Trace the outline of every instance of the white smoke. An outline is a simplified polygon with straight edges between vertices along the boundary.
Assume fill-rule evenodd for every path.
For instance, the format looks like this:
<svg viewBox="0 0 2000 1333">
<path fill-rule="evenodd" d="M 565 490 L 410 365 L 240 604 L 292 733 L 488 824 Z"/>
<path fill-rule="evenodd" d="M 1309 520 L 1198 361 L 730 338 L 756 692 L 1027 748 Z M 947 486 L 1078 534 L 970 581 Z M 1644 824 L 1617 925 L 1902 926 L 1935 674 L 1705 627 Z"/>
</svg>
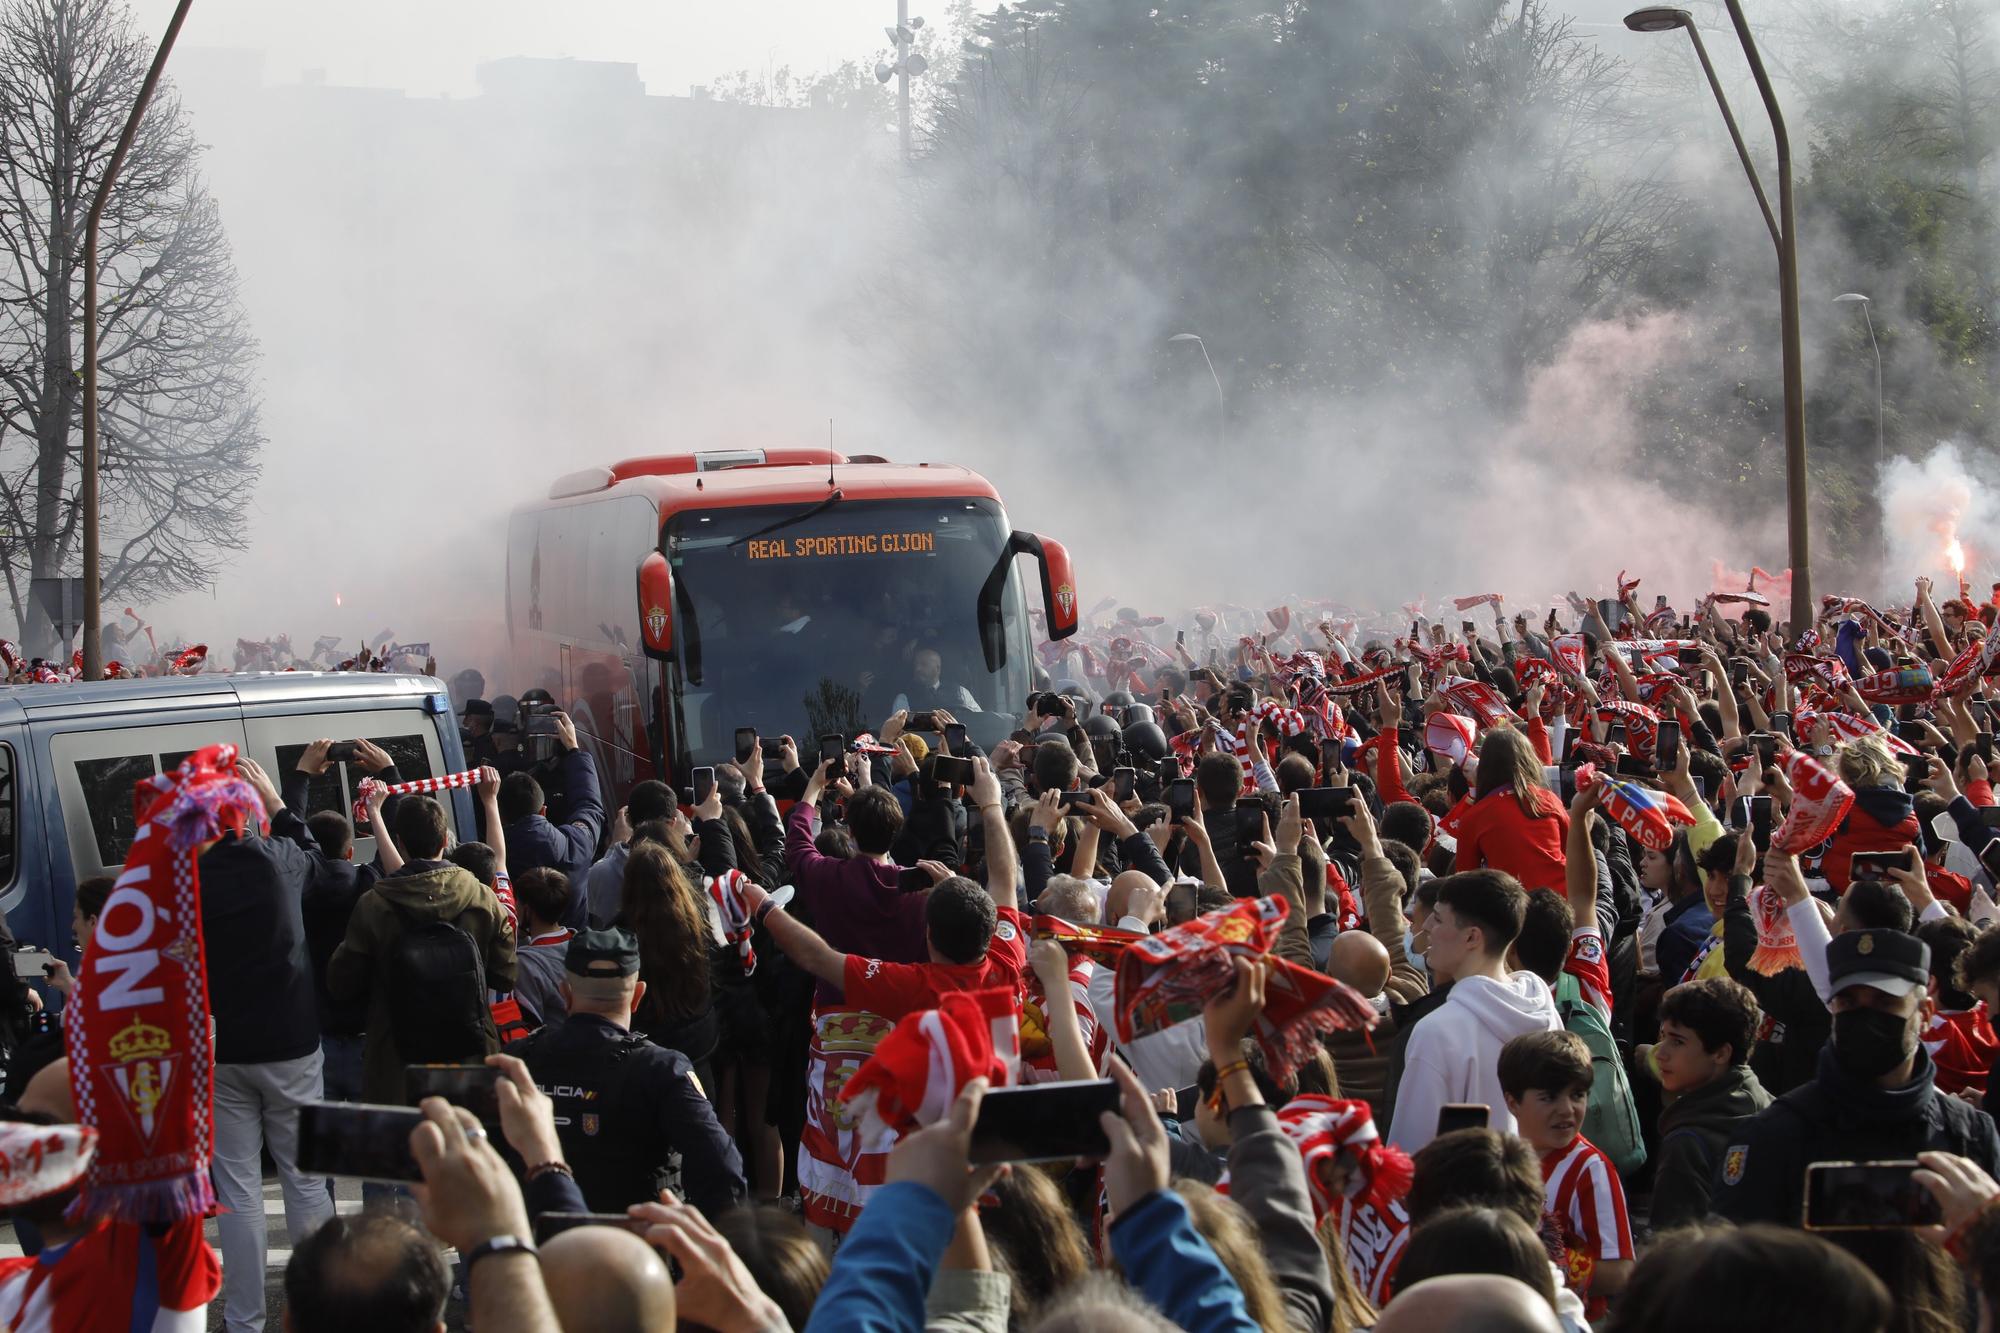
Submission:
<svg viewBox="0 0 2000 1333">
<path fill-rule="evenodd" d="M 2000 576 L 2000 492 L 1976 476 L 1962 447 L 1956 442 L 1946 442 L 1922 459 L 1897 458 L 1891 461 L 1887 474 L 1885 505 L 1890 539 L 1892 569 L 1929 575 L 1938 581 L 1940 594 L 1957 595 L 1945 550 L 1954 537 L 1964 545 L 1966 556 L 1965 578 L 1978 595 Z"/>
</svg>

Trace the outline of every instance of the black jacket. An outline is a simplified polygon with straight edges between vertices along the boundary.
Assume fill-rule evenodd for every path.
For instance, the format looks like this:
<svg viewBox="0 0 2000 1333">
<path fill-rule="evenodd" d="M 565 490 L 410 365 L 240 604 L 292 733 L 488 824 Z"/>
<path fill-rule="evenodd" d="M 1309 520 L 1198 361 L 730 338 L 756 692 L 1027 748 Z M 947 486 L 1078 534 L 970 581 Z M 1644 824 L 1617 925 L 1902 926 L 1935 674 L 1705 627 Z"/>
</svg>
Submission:
<svg viewBox="0 0 2000 1333">
<path fill-rule="evenodd" d="M 222 1064 L 257 1064 L 302 1058 L 319 1049 L 320 1029 L 313 974 L 302 911 L 302 898 L 321 861 L 303 848 L 314 844 L 298 812 L 287 807 L 271 818 L 271 837 L 226 835 L 199 857 L 200 905 L 211 1010 L 216 1026 L 216 1061 Z"/>
<path fill-rule="evenodd" d="M 1933 1063 L 1919 1043 L 1914 1077 L 1904 1086 L 1887 1090 L 1855 1080 L 1839 1068 L 1830 1045 L 1822 1052 L 1815 1080 L 1791 1091 L 1735 1130 L 1719 1161 L 1712 1205 L 1716 1215 L 1740 1223 L 1763 1221 L 1795 1226 L 1800 1222 L 1806 1165 L 1820 1161 L 1907 1160 L 1934 1149 L 1964 1156 L 1990 1175 L 2000 1172 L 2000 1145 L 1991 1116 L 1933 1088 Z"/>
<path fill-rule="evenodd" d="M 1660 1142 L 1654 1156 L 1654 1191 L 1650 1214 L 1651 1227 L 1657 1233 L 1707 1217 L 1717 1168 L 1740 1125 L 1769 1106 L 1772 1099 L 1747 1065 L 1737 1065 L 1707 1085 L 1683 1095 L 1660 1114 Z"/>
<path fill-rule="evenodd" d="M 1764 1087 L 1779 1096 L 1815 1078 L 1820 1052 L 1831 1036 L 1832 1017 L 1802 965 L 1766 977 L 1748 966 L 1757 946 L 1757 929 L 1747 898 L 1748 877 L 1733 877 L 1724 918 L 1724 958 L 1728 975 L 1751 991 L 1763 1013 L 1781 1027 L 1772 1039 L 1758 1042 L 1750 1063 Z"/>
<path fill-rule="evenodd" d="M 671 1157 L 679 1157 L 681 1187 L 687 1201 L 711 1217 L 744 1201 L 747 1190 L 740 1157 L 683 1057 L 592 1014 L 574 1014 L 509 1047 L 507 1052 L 524 1060 L 537 1083 L 554 1103 L 558 1136 L 591 1210 L 622 1213 L 630 1204 L 656 1201 L 659 1182 L 671 1175 Z"/>
</svg>

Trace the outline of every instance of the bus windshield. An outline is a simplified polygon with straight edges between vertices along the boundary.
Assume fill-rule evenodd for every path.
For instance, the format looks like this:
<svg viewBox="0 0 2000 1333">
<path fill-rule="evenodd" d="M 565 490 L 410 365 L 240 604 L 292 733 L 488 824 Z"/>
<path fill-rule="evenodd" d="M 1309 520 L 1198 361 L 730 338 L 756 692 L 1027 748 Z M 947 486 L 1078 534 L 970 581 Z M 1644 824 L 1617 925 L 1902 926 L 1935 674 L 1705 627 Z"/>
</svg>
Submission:
<svg viewBox="0 0 2000 1333">
<path fill-rule="evenodd" d="M 1008 658 L 998 671 L 988 671 L 980 646 L 977 607 L 981 587 L 1006 553 L 1009 531 L 998 505 L 980 498 L 841 501 L 814 512 L 809 504 L 684 512 L 669 519 L 663 539 L 677 591 L 675 650 L 681 689 L 679 751 L 697 765 L 732 759 L 735 728 L 754 728 L 765 737 L 791 734 L 808 764 L 818 735 L 877 732 L 895 709 L 944 709 L 966 725 L 972 738 L 989 748 L 1016 727 L 1029 688 L 1028 629 L 1019 577 L 1010 569 L 1001 603 Z"/>
</svg>

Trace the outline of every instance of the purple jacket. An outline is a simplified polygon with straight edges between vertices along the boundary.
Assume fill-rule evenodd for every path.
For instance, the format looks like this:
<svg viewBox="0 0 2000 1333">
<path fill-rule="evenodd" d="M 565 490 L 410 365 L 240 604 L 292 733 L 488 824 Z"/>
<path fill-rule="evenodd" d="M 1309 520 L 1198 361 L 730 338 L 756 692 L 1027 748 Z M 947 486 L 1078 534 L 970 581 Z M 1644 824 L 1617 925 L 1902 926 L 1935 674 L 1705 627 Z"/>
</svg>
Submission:
<svg viewBox="0 0 2000 1333">
<path fill-rule="evenodd" d="M 926 893 L 902 893 L 898 887 L 899 866 L 862 858 L 847 860 L 825 857 L 814 845 L 816 811 L 802 801 L 790 811 L 787 841 L 787 862 L 798 901 L 828 945 L 841 952 L 896 962 L 921 963 L 929 958 L 924 913 Z M 838 1004 L 841 994 L 822 981 L 814 992 L 817 1005 Z"/>
</svg>

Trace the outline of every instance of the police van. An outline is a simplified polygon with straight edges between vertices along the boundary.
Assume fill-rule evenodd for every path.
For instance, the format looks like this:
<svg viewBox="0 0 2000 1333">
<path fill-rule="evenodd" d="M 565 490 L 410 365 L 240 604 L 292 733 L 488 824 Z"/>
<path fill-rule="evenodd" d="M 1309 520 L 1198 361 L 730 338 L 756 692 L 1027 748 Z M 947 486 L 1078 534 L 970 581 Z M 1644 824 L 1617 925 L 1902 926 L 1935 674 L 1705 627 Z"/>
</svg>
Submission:
<svg viewBox="0 0 2000 1333">
<path fill-rule="evenodd" d="M 0 688 L 0 906 L 17 941 L 68 955 L 73 897 L 80 880 L 120 869 L 136 830 L 134 786 L 209 744 L 230 743 L 263 766 L 279 786 L 313 739 L 368 739 L 389 753 L 405 781 L 464 770 L 463 752 L 444 683 L 433 678 L 405 675 L 300 672 L 174 677 Z M 334 764 L 309 783 L 306 815 L 326 810 L 349 814 L 363 773 L 351 764 Z M 475 825 L 470 792 L 438 792 L 456 836 L 470 838 Z M 374 839 L 357 836 L 355 859 L 373 859 Z"/>
</svg>

